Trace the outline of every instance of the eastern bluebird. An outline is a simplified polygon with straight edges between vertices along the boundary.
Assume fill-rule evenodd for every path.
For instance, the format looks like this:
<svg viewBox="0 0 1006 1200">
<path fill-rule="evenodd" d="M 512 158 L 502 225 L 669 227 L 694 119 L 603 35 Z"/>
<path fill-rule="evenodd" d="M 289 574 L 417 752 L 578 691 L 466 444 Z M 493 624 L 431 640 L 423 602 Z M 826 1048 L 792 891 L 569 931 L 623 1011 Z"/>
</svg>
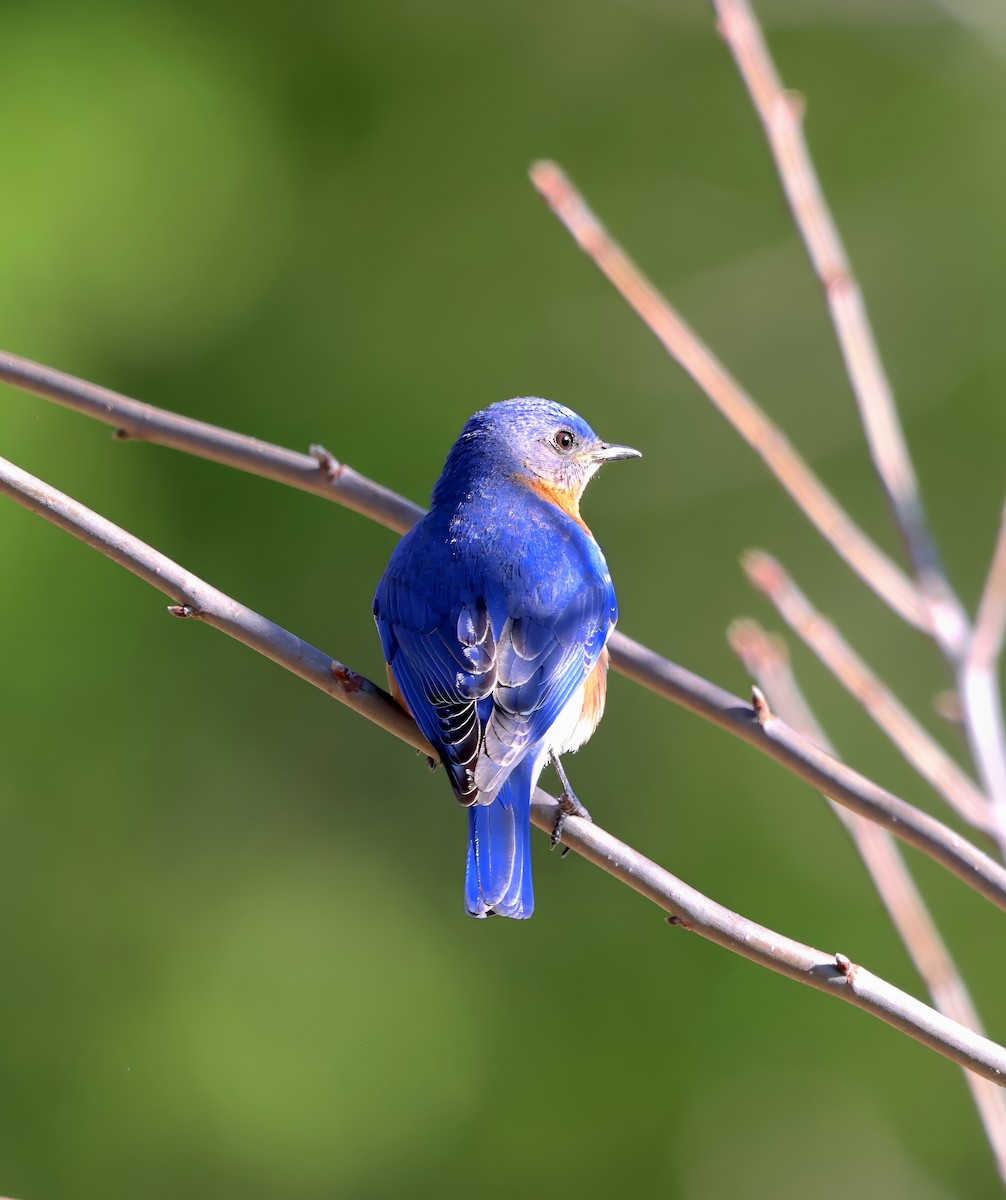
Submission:
<svg viewBox="0 0 1006 1200">
<path fill-rule="evenodd" d="M 499 402 L 469 418 L 433 491 L 431 511 L 398 543 L 376 593 L 374 607 L 392 690 L 439 753 L 458 801 L 470 809 L 465 905 L 471 916 L 531 917 L 533 903 L 530 855 L 530 800 L 543 766 L 551 759 L 564 786 L 560 816 L 552 840 L 557 843 L 566 814 L 588 816 L 569 788 L 558 756 L 579 748 L 593 733 L 604 710 L 608 657 L 606 643 L 617 619 L 616 598 L 604 556 L 578 509 L 585 485 L 604 462 L 639 456 L 637 449 L 603 443 L 581 417 L 562 405 L 534 397 Z"/>
</svg>

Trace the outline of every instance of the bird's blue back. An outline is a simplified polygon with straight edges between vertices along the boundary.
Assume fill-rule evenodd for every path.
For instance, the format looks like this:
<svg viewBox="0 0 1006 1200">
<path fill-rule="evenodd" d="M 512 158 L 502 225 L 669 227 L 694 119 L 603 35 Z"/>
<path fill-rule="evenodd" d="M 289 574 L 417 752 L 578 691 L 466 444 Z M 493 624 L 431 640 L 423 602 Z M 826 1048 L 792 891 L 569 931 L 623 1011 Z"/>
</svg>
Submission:
<svg viewBox="0 0 1006 1200">
<path fill-rule="evenodd" d="M 377 590 L 374 609 L 390 675 L 422 732 L 440 751 L 458 799 L 471 807 L 466 906 L 476 916 L 492 910 L 511 916 L 529 916 L 533 904 L 529 855 L 530 798 L 552 727 L 595 667 L 618 613 L 605 558 L 587 527 L 529 484 L 496 430 L 493 437 L 458 441 L 434 492 L 432 510 L 398 545 Z"/>
</svg>

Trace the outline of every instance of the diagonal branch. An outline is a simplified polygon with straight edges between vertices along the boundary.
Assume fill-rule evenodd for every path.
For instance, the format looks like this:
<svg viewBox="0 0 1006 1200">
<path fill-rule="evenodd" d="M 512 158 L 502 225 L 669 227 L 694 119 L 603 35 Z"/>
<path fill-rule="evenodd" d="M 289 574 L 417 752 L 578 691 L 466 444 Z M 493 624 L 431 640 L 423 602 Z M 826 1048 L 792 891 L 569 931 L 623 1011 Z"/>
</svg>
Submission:
<svg viewBox="0 0 1006 1200">
<path fill-rule="evenodd" d="M 145 543 L 70 497 L 0 457 L 0 492 L 91 546 L 177 602 L 170 610 L 175 617 L 198 619 L 246 645 L 329 694 L 428 755 L 436 753 L 431 745 L 422 737 L 411 718 L 379 687 L 254 611 L 223 594 Z"/>
<path fill-rule="evenodd" d="M 960 1065 L 1002 1085 L 1006 1080 L 1006 1049 L 946 1017 L 841 955 L 830 955 L 765 928 L 717 904 L 597 826 L 571 817 L 564 828 L 564 839 L 584 857 L 670 913 L 672 921 L 755 962 L 860 1007 Z M 322 652 L 215 589 L 152 548 L 74 500 L 0 458 L 0 489 L 25 507 L 55 523 L 136 574 L 176 601 L 174 615 L 198 618 L 260 652 L 426 753 L 432 749 L 399 706 L 376 685 L 328 658 Z M 551 832 L 557 815 L 557 801 L 540 790 L 535 794 L 532 817 L 538 827 Z"/>
<path fill-rule="evenodd" d="M 874 592 L 908 622 L 926 633 L 930 631 L 930 615 L 921 592 L 902 570 L 868 538 L 829 492 L 780 430 L 748 395 L 681 316 L 616 243 L 563 171 L 555 163 L 539 162 L 532 167 L 531 180 L 581 248 L 601 270 L 667 350 L 764 461 L 785 490 L 830 545 Z"/>
<path fill-rule="evenodd" d="M 871 819 L 952 871 L 998 906 L 1006 909 L 1006 870 L 947 827 L 831 757 L 775 717 L 759 723 L 749 704 L 617 631 L 610 640 L 613 667 L 627 677 L 737 736 L 849 809 Z M 43 395 L 58 390 L 60 403 L 95 416 L 141 440 L 162 441 L 203 457 L 282 481 L 342 503 L 340 481 L 351 468 L 331 467 L 332 458 L 319 450 L 315 459 L 131 400 L 100 388 L 101 406 L 93 403 L 94 386 L 8 354 L 0 354 L 0 377 Z M 353 491 L 349 506 L 394 529 L 412 526 L 402 520 L 410 513 L 418 517 L 424 510 L 353 471 Z M 283 463 L 304 459 L 289 470 Z"/>
<path fill-rule="evenodd" d="M 893 408 L 873 423 L 881 429 L 877 440 L 886 463 L 892 456 L 899 457 L 896 491 L 906 532 L 920 576 L 921 590 L 856 525 L 785 438 L 609 234 L 564 173 L 554 164 L 545 162 L 532 168 L 532 180 L 583 250 L 591 258 L 672 355 L 769 466 L 776 478 L 831 546 L 875 593 L 908 623 L 933 636 L 954 668 L 962 701 L 966 733 L 982 783 L 991 798 L 999 843 L 1006 848 L 1006 743 L 998 684 L 992 672 L 966 669 L 962 664 L 970 633 L 968 620 L 944 575 L 924 522 L 915 479 L 895 416 L 895 434 L 889 430 Z M 872 416 L 881 411 L 875 403 L 867 412 Z"/>
<path fill-rule="evenodd" d="M 424 510 L 381 485 L 362 476 L 317 448 L 317 454 L 307 455 L 150 405 L 30 360 L 0 350 L 0 380 L 115 427 L 118 440 L 144 441 L 169 447 L 317 494 L 368 516 L 397 531 L 405 533 L 423 514 Z"/>
<path fill-rule="evenodd" d="M 831 808 L 846 827 L 897 930 L 937 1008 L 947 1016 L 984 1034 L 981 1019 L 954 961 L 933 920 L 894 839 L 889 834 L 829 801 Z M 765 633 L 755 621 L 743 620 L 732 623 L 728 636 L 732 647 L 783 718 L 832 754 L 837 754 L 807 703 L 791 669 L 784 642 Z M 967 1071 L 963 1073 L 991 1146 L 1001 1178 L 1006 1182 L 1006 1098 L 999 1088 Z"/>
<path fill-rule="evenodd" d="M 1006 869 L 965 840 L 958 833 L 843 764 L 773 714 L 749 706 L 716 685 L 659 656 L 623 635 L 619 646 L 624 647 L 623 671 L 629 678 L 709 719 L 779 762 L 845 808 L 872 821 L 953 872 L 1001 907 L 1001 885 L 1006 876 Z M 971 879 L 961 874 L 958 850 L 964 851 L 976 874 Z"/>
<path fill-rule="evenodd" d="M 965 727 L 973 757 L 992 800 L 1002 842 L 1006 845 L 1006 744 L 999 679 L 999 667 L 1006 628 L 1006 508 L 1004 510 L 991 566 L 982 594 L 968 651 L 957 673 L 957 681 Z"/>
<path fill-rule="evenodd" d="M 802 131 L 803 98 L 784 89 L 749 0 L 713 0 L 720 32 L 731 51 L 762 124 L 797 228 L 803 239 L 816 274 L 823 285 L 831 318 L 860 412 L 874 464 L 905 542 L 930 614 L 931 631 L 950 660 L 957 661 L 966 650 L 970 623 L 946 576 L 926 519 L 918 481 L 899 419 L 891 386 L 880 358 L 861 291 L 817 178 Z"/>
<path fill-rule="evenodd" d="M 978 775 L 991 802 L 999 843 L 1006 854 L 1006 736 L 999 683 L 994 670 L 981 668 L 973 656 L 977 645 L 980 656 L 985 641 L 974 638 L 968 616 L 950 584 L 926 519 L 920 488 L 899 418 L 893 393 L 875 342 L 864 300 L 818 180 L 802 130 L 802 100 L 785 90 L 749 0 L 713 0 L 720 32 L 730 49 L 764 129 L 788 203 L 814 269 L 825 290 L 829 311 L 862 419 L 871 455 L 912 561 L 929 618 L 929 630 L 954 673 L 961 701 L 964 727 Z M 999 618 L 985 612 L 992 623 Z"/>
<path fill-rule="evenodd" d="M 968 666 L 974 668 L 994 668 L 1002 654 L 1006 627 L 1006 505 L 1003 512 L 991 566 L 983 590 L 979 605 L 972 638 L 968 651 Z"/>
<path fill-rule="evenodd" d="M 908 761 L 962 817 L 990 836 L 996 836 L 998 830 L 990 818 L 988 801 L 969 777 L 860 658 L 835 627 L 813 607 L 778 561 L 762 551 L 750 551 L 742 559 L 745 571 L 755 587 L 769 598 L 786 622 L 854 697 L 894 743 Z"/>
</svg>

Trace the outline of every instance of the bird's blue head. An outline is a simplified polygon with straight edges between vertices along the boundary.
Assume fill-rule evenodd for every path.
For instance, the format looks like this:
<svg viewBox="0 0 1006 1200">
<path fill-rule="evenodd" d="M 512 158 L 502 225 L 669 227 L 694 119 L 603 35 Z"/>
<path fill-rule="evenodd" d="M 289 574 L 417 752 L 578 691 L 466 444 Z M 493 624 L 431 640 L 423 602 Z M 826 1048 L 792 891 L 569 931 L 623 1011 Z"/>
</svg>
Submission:
<svg viewBox="0 0 1006 1200">
<path fill-rule="evenodd" d="M 496 403 L 470 417 L 451 452 L 432 501 L 452 498 L 472 480 L 504 476 L 523 483 L 579 519 L 579 500 L 587 484 L 604 462 L 642 456 L 636 449 L 602 442 L 582 417 L 563 405 L 537 397 L 522 397 Z"/>
</svg>

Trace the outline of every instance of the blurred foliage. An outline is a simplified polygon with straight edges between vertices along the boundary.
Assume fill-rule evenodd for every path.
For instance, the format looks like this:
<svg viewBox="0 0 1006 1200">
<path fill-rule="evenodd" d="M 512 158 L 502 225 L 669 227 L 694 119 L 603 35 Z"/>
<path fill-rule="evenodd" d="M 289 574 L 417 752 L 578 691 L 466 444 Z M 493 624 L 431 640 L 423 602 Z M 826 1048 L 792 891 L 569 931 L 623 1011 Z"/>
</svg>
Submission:
<svg viewBox="0 0 1006 1200">
<path fill-rule="evenodd" d="M 7 503 L 0 505 L 3 734 L 0 1192 L 25 1197 L 494 1196 L 644 1192 L 706 1200 L 727 1195 L 846 1196 L 851 1176 L 872 1196 L 997 1195 L 996 1177 L 958 1070 L 884 1026 L 665 926 L 656 910 L 583 863 L 536 850 L 537 914 L 529 924 L 466 921 L 460 907 L 465 825 L 442 778 L 359 719 L 213 631 L 166 619 L 162 597 L 61 533 Z M 587 513 L 616 577 L 625 631 L 739 692 L 748 684 L 724 643 L 727 621 L 750 611 L 775 624 L 736 566 L 745 546 L 768 547 L 924 718 L 945 679 L 938 659 L 838 564 L 749 453 L 571 244 L 526 183 L 526 164 L 544 154 L 563 162 L 607 221 L 878 539 L 897 551 L 827 322 L 746 97 L 704 3 L 411 4 L 37 3 L 7 2 L 0 15 L 5 185 L 0 192 L 0 344 L 166 407 L 299 448 L 317 439 L 361 470 L 423 501 L 465 416 L 497 398 L 533 391 L 572 404 L 607 437 L 642 447 L 645 460 L 610 470 L 588 496 Z M 925 2 L 766 3 L 761 8 L 786 81 L 808 96 L 808 134 L 867 295 L 947 562 L 969 604 L 976 598 L 997 526 L 1003 483 L 1002 205 L 1006 72 L 1003 29 L 958 22 Z M 816 945 L 845 952 L 917 993 L 921 987 L 838 825 L 809 789 L 719 732 L 615 677 L 604 726 L 568 769 L 598 820 L 721 901 Z M 2 452 L 105 513 L 215 583 L 364 672 L 383 675 L 369 602 L 394 538 L 351 512 L 161 449 L 112 443 L 105 428 L 3 388 Z M 994 1034 L 1002 1038 L 1000 917 L 955 881 L 912 859 Z M 796 665 L 835 742 L 855 765 L 938 813 L 941 806 L 803 651 Z"/>
</svg>

